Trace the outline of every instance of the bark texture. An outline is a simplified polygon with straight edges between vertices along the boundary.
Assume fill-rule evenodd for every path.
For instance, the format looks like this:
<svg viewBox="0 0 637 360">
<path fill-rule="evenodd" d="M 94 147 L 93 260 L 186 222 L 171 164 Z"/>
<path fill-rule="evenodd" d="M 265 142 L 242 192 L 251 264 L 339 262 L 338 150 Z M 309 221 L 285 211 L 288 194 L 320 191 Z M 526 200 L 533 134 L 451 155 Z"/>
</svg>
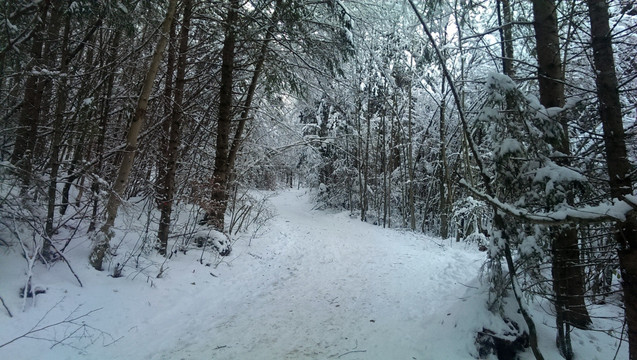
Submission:
<svg viewBox="0 0 637 360">
<path fill-rule="evenodd" d="M 161 196 L 160 211 L 161 213 L 158 233 L 159 245 L 159 253 L 166 256 L 167 250 L 168 236 L 170 232 L 171 215 L 174 201 L 175 185 L 175 176 L 177 168 L 177 162 L 180 152 L 181 127 L 183 120 L 183 112 L 182 108 L 185 82 L 185 76 L 187 64 L 187 55 L 190 23 L 192 11 L 192 0 L 184 0 L 183 5 L 184 9 L 179 42 L 179 56 L 177 62 L 177 71 L 174 95 L 173 107 L 169 130 L 168 147 L 162 188 L 163 192 Z"/>
<path fill-rule="evenodd" d="M 229 152 L 230 136 L 233 113 L 233 79 L 236 39 L 236 25 L 238 18 L 238 0 L 230 0 L 226 20 L 225 38 L 223 43 L 220 91 L 217 130 L 215 160 L 211 186 L 211 205 L 206 216 L 206 222 L 219 231 L 224 232 L 224 218 L 228 203 L 227 186 L 230 174 Z"/>
<path fill-rule="evenodd" d="M 555 300 L 557 333 L 556 341 L 558 349 L 566 359 L 571 359 L 573 355 L 570 339 L 570 327 L 586 328 L 592 323 L 585 304 L 585 281 L 583 268 L 580 264 L 578 233 L 576 225 L 567 225 L 560 227 L 555 227 L 550 230 L 553 253 L 552 260 L 553 289 L 556 296 Z M 564 106 L 565 100 L 562 67 L 560 56 L 560 43 L 555 0 L 534 0 L 533 4 L 535 33 L 538 56 L 538 78 L 541 104 L 547 108 Z M 562 136 L 556 140 L 554 146 L 562 155 L 554 160 L 560 165 L 566 167 L 570 166 L 570 142 L 568 130 L 568 120 L 559 115 L 554 121 L 558 121 L 562 131 Z M 573 197 L 570 184 L 564 184 L 566 201 L 572 205 Z"/>
<path fill-rule="evenodd" d="M 607 167 L 611 195 L 613 199 L 620 199 L 627 195 L 632 194 L 633 185 L 629 177 L 630 165 L 627 156 L 625 139 L 615 66 L 613 55 L 612 41 L 609 21 L 608 6 L 604 0 L 588 0 L 589 14 L 590 19 L 597 90 L 597 95 L 599 102 L 599 111 L 603 127 Z M 629 345 L 629 359 L 637 360 L 637 220 L 634 213 L 624 222 L 617 224 L 616 228 L 615 237 L 619 247 L 618 251 L 621 271 L 622 285 L 624 292 L 624 303 Z"/>
</svg>

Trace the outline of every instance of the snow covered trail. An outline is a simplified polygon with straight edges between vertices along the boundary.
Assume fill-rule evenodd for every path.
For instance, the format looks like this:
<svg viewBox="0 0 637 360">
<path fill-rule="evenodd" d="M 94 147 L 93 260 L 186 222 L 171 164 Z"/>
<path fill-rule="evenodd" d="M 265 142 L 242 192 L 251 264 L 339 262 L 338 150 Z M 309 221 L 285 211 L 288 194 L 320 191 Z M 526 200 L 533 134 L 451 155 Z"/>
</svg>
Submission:
<svg viewBox="0 0 637 360">
<path fill-rule="evenodd" d="M 437 245 L 440 240 L 409 232 L 385 229 L 361 222 L 346 212 L 335 213 L 313 210 L 310 197 L 301 190 L 281 191 L 270 200 L 278 215 L 268 223 L 267 233 L 248 242 L 247 236 L 236 241 L 232 254 L 215 267 L 214 257 L 208 255 L 209 267 L 198 263 L 201 251 L 191 250 L 186 255 L 178 253 L 167 263 L 162 278 L 155 280 L 156 270 L 125 269 L 124 278 L 114 279 L 85 265 L 90 245 L 86 239 L 68 250 L 67 255 L 85 286 L 80 288 L 64 264 L 57 263 L 50 270 L 38 269 L 35 281 L 46 287 L 48 293 L 38 296 L 37 305 L 13 318 L 0 317 L 0 344 L 30 329 L 35 323 L 48 324 L 65 318 L 79 305 L 76 315 L 95 309 L 101 309 L 82 319 L 90 326 L 89 333 L 52 347 L 48 341 L 23 339 L 0 349 L 0 359 L 153 359 L 467 359 L 474 334 L 468 329 L 466 339 L 458 339 L 456 325 L 441 326 L 452 306 L 461 307 L 467 284 L 473 282 L 485 255 L 462 244 Z M 11 295 L 21 286 L 23 262 L 19 255 L 5 254 L 0 261 L 0 292 L 10 308 L 18 310 L 23 300 Z M 120 225 L 133 238 L 140 237 L 126 221 L 143 221 L 133 209 L 131 214 L 121 216 Z M 75 327 L 62 325 L 40 337 L 60 339 Z M 157 270 L 162 259 L 152 254 Z M 111 336 L 103 336 L 91 329 L 98 329 Z M 121 261 L 124 251 L 120 250 L 116 261 Z M 94 343 L 85 348 L 87 339 Z"/>
<path fill-rule="evenodd" d="M 307 196 L 298 191 L 286 191 L 271 200 L 279 214 L 265 238 L 255 240 L 251 248 L 245 248 L 237 261 L 250 257 L 253 261 L 240 272 L 228 272 L 229 282 L 214 290 L 216 306 L 205 306 L 207 315 L 192 313 L 192 317 L 209 317 L 209 328 L 194 323 L 192 327 L 199 341 L 182 348 L 164 349 L 153 358 L 166 359 L 178 358 L 191 359 L 318 359 L 343 357 L 349 359 L 426 359 L 427 340 L 425 334 L 431 315 L 446 310 L 464 291 L 464 284 L 476 276 L 484 254 L 451 248 L 443 249 L 424 236 L 382 229 L 349 217 L 347 213 L 332 214 L 313 210 Z"/>
</svg>

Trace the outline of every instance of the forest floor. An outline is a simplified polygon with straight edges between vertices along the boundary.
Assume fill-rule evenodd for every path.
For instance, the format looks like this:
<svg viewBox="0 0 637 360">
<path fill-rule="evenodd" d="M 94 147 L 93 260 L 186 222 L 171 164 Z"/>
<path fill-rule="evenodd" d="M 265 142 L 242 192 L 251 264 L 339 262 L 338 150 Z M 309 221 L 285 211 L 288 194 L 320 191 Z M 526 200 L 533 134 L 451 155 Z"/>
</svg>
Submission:
<svg viewBox="0 0 637 360">
<path fill-rule="evenodd" d="M 33 286 L 47 291 L 25 302 L 17 295 L 24 284 L 25 262 L 17 248 L 0 248 L 0 294 L 15 317 L 9 318 L 4 308 L 0 308 L 0 346 L 24 333 L 58 323 L 0 348 L 0 359 L 366 359 L 470 359 L 477 355 L 474 343 L 476 333 L 486 324 L 499 326 L 485 308 L 486 290 L 477 279 L 486 254 L 477 250 L 476 245 L 445 241 L 406 231 L 385 229 L 361 222 L 347 213 L 315 210 L 309 196 L 302 189 L 275 193 L 269 200 L 275 214 L 258 237 L 237 236 L 232 255 L 224 258 L 194 248 L 186 253 L 177 252 L 162 266 L 162 257 L 150 253 L 141 259 L 130 259 L 120 279 L 88 267 L 89 239 L 78 237 L 65 253 L 84 286 L 80 287 L 65 263 L 57 262 L 49 269 L 38 263 L 34 271 Z M 590 331 L 573 333 L 573 346 L 578 359 L 613 359 L 619 341 L 605 332 Z M 126 254 L 144 235 L 145 219 L 142 208 L 131 205 L 120 214 L 118 236 L 124 239 L 111 265 L 126 258 Z M 553 323 L 544 303 L 538 302 L 531 306 L 539 331 L 541 348 L 546 359 L 556 359 Z M 596 316 L 616 316 L 620 310 L 612 305 L 590 309 Z M 594 323 L 599 329 L 621 328 L 621 322 L 599 319 Z M 628 359 L 625 343 L 620 349 L 617 359 Z M 527 350 L 522 359 L 532 359 L 531 352 Z"/>
</svg>

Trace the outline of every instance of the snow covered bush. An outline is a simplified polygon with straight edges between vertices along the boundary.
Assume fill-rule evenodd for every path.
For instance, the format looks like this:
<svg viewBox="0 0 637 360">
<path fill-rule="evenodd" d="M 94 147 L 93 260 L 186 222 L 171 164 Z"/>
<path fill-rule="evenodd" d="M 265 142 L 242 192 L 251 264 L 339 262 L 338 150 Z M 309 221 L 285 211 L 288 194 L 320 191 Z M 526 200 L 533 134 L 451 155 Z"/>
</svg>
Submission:
<svg viewBox="0 0 637 360">
<path fill-rule="evenodd" d="M 231 200 L 231 204 L 229 208 L 229 213 L 230 219 L 228 227 L 228 234 L 236 234 L 242 232 L 252 232 L 253 237 L 257 235 L 266 224 L 274 215 L 269 206 L 269 199 L 272 193 L 260 193 L 253 190 L 243 189 L 235 186 Z"/>
<path fill-rule="evenodd" d="M 485 235 L 487 228 L 488 216 L 490 216 L 490 210 L 485 202 L 468 195 L 465 197 L 461 197 L 453 204 L 452 221 L 455 225 L 456 229 L 456 241 L 464 240 L 469 243 L 475 243 L 480 247 L 486 245 L 488 240 Z"/>
<path fill-rule="evenodd" d="M 208 245 L 212 246 L 219 255 L 224 256 L 229 256 L 232 250 L 231 240 L 228 234 L 223 233 L 210 228 L 206 229 L 201 228 L 194 236 L 194 240 L 195 244 L 199 247 L 204 247 L 204 245 Z"/>
</svg>

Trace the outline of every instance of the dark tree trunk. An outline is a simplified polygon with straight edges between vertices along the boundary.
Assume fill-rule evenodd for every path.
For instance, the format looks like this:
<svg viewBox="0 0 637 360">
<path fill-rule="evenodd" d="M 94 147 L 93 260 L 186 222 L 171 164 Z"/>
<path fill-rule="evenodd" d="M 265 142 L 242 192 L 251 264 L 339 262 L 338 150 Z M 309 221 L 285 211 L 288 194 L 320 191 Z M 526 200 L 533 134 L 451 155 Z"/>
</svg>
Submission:
<svg viewBox="0 0 637 360">
<path fill-rule="evenodd" d="M 57 192 L 57 184 L 60 165 L 60 146 L 62 138 L 62 130 L 64 115 L 66 108 L 68 87 L 67 84 L 67 78 L 63 77 L 59 81 L 56 106 L 54 117 L 52 142 L 50 152 L 50 174 L 48 192 L 47 217 L 45 227 L 45 231 L 49 239 L 54 233 L 53 224 Z M 63 36 L 60 72 L 65 74 L 68 70 L 68 47 L 70 28 L 70 18 L 67 16 Z M 47 239 L 43 252 L 46 256 L 48 252 L 49 242 Z"/>
<path fill-rule="evenodd" d="M 563 78 L 559 47 L 559 36 L 557 24 L 557 19 L 556 6 L 554 0 L 534 0 L 533 3 L 535 35 L 539 69 L 538 72 L 538 77 L 540 93 L 540 103 L 546 107 L 562 106 L 564 103 L 564 91 Z"/>
<path fill-rule="evenodd" d="M 447 170 L 446 147 L 446 108 L 444 92 L 445 92 L 444 86 L 445 82 L 443 77 L 442 82 L 442 90 L 443 98 L 442 98 L 439 110 L 440 114 L 440 122 L 439 139 L 440 143 L 439 148 L 439 158 L 440 164 L 438 177 L 439 177 L 439 193 L 440 229 L 440 235 L 442 239 L 447 239 L 449 235 L 448 233 L 449 225 L 448 217 L 449 213 L 448 200 L 447 202 L 448 195 L 447 193 L 449 190 L 447 186 Z"/>
<path fill-rule="evenodd" d="M 550 230 L 553 251 L 552 264 L 553 286 L 556 296 L 555 306 L 556 310 L 556 322 L 558 333 L 556 338 L 557 346 L 563 356 L 567 359 L 571 359 L 573 354 L 570 342 L 570 326 L 581 328 L 587 328 L 591 323 L 590 317 L 587 311 L 585 301 L 585 283 L 583 269 L 580 264 L 577 226 L 572 225 L 560 227 L 555 227 Z M 563 106 L 565 102 L 562 67 L 560 56 L 560 49 L 556 6 L 554 0 L 533 0 L 535 35 L 538 54 L 538 78 L 540 93 L 540 101 L 546 108 Z M 564 155 L 555 160 L 561 166 L 570 166 L 570 145 L 567 120 L 562 116 L 559 120 L 563 134 L 557 142 L 555 148 Z M 570 189 L 566 196 L 568 202 L 573 204 L 573 195 Z"/>
<path fill-rule="evenodd" d="M 180 150 L 181 126 L 183 119 L 183 113 L 182 109 L 184 88 L 185 84 L 185 76 L 187 64 L 187 56 L 190 22 L 192 11 L 192 0 L 184 0 L 183 6 L 184 8 L 179 44 L 179 56 L 177 64 L 177 71 L 172 114 L 169 122 L 170 126 L 167 155 L 165 167 L 164 183 L 161 187 L 163 192 L 160 196 L 161 200 L 160 209 L 161 213 L 158 232 L 159 244 L 159 253 L 163 255 L 167 254 L 167 248 L 168 236 L 170 232 L 170 227 L 172 208 L 174 203 L 175 183 L 175 177 Z"/>
<path fill-rule="evenodd" d="M 502 14 L 504 23 L 503 26 L 503 38 L 504 36 L 503 45 L 503 49 L 504 57 L 503 61 L 504 71 L 502 71 L 510 77 L 513 77 L 515 73 L 513 65 L 514 53 L 512 30 L 512 25 L 511 25 L 513 17 L 511 9 L 510 0 L 500 0 L 502 7 Z"/>
<path fill-rule="evenodd" d="M 110 47 L 109 52 L 108 63 L 111 64 L 108 68 L 108 73 L 105 92 L 101 102 L 99 132 L 95 149 L 97 157 L 96 172 L 100 177 L 103 176 L 104 150 L 108 121 L 111 105 L 111 100 L 113 92 L 116 69 L 116 59 L 118 55 L 119 43 L 121 35 L 121 30 L 117 30 L 110 42 L 109 40 Z M 91 187 L 92 199 L 92 211 L 91 220 L 88 229 L 89 232 L 93 232 L 96 226 L 98 214 L 100 183 L 96 178 L 92 183 Z"/>
<path fill-rule="evenodd" d="M 228 188 L 232 180 L 232 174 L 238 151 L 242 143 L 245 126 L 249 118 L 249 114 L 257 87 L 259 77 L 262 72 L 269 44 L 273 37 L 277 22 L 277 18 L 282 0 L 276 0 L 273 12 L 271 25 L 267 28 L 255 65 L 252 77 L 246 93 L 246 97 L 234 135 L 231 140 L 231 127 L 233 115 L 233 96 L 232 91 L 234 82 L 233 77 L 236 40 L 235 26 L 237 26 L 239 4 L 237 0 L 230 0 L 226 22 L 225 37 L 222 50 L 222 62 L 216 150 L 215 163 L 211 185 L 211 203 L 206 214 L 205 221 L 219 231 L 224 231 L 225 214 L 228 204 Z"/>
<path fill-rule="evenodd" d="M 603 128 L 607 167 L 612 199 L 620 199 L 632 193 L 632 184 L 629 177 L 630 167 L 627 157 L 625 139 L 615 66 L 614 62 L 608 8 L 605 0 L 588 0 L 592 39 L 599 111 Z M 615 237 L 618 242 L 622 284 L 624 292 L 624 303 L 629 345 L 629 359 L 637 360 L 637 221 L 633 215 L 624 222 L 617 224 Z"/>
<path fill-rule="evenodd" d="M 243 110 L 240 117 L 230 149 L 228 162 L 230 171 L 233 171 L 238 151 L 242 143 L 242 135 L 246 124 L 249 118 L 249 114 L 251 109 L 259 78 L 264 66 L 269 44 L 272 40 L 278 19 L 278 15 L 281 4 L 281 0 L 276 0 L 274 10 L 271 17 L 271 23 L 267 30 L 256 62 L 254 71 L 246 95 L 246 99 L 243 105 Z"/>
<path fill-rule="evenodd" d="M 365 151 L 363 159 L 363 185 L 361 197 L 362 197 L 361 216 L 361 221 L 367 221 L 367 212 L 369 208 L 369 174 L 370 170 L 369 165 L 369 157 L 371 138 L 371 119 L 373 115 L 372 110 L 371 88 L 369 85 L 367 91 L 367 95 L 366 124 L 366 128 Z"/>
<path fill-rule="evenodd" d="M 412 84 L 410 80 L 408 91 L 408 133 L 407 156 L 408 177 L 409 181 L 408 188 L 408 205 L 410 229 L 413 231 L 416 229 L 414 187 L 414 179 L 413 156 L 413 150 L 412 146 L 413 142 L 413 134 L 412 123 L 413 119 L 412 112 L 413 108 Z M 360 131 L 358 136 L 360 137 Z"/>
<path fill-rule="evenodd" d="M 163 205 L 161 204 L 167 200 L 161 197 L 166 193 L 164 189 L 166 173 L 167 172 L 166 165 L 169 154 L 169 136 L 173 110 L 174 77 L 176 56 L 176 21 L 173 21 L 170 29 L 167 56 L 166 74 L 165 78 L 163 99 L 164 105 L 164 117 L 162 120 L 162 125 L 159 131 L 159 150 L 157 166 L 157 177 L 155 183 L 156 200 L 159 208 Z"/>
<path fill-rule="evenodd" d="M 33 156 L 35 148 L 36 136 L 39 124 L 41 100 L 42 78 L 36 73 L 32 73 L 26 78 L 23 103 L 15 139 L 15 145 L 10 160 L 18 169 L 19 175 L 25 186 L 28 184 L 31 176 Z M 44 42 L 44 32 L 46 25 L 47 14 L 49 9 L 49 1 L 41 2 L 40 16 L 40 20 L 36 25 L 33 37 L 30 51 L 31 55 L 31 62 L 27 68 L 27 72 L 40 70 L 37 68 L 42 62 L 42 54 Z"/>
<path fill-rule="evenodd" d="M 230 0 L 226 21 L 225 38 L 223 43 L 222 54 L 221 79 L 220 88 L 215 160 L 211 186 L 211 205 L 206 215 L 206 222 L 221 232 L 224 232 L 224 218 L 228 200 L 227 189 L 230 169 L 229 156 L 230 133 L 233 114 L 233 79 L 236 38 L 235 28 L 238 17 L 238 11 L 239 5 L 238 0 Z"/>
</svg>

